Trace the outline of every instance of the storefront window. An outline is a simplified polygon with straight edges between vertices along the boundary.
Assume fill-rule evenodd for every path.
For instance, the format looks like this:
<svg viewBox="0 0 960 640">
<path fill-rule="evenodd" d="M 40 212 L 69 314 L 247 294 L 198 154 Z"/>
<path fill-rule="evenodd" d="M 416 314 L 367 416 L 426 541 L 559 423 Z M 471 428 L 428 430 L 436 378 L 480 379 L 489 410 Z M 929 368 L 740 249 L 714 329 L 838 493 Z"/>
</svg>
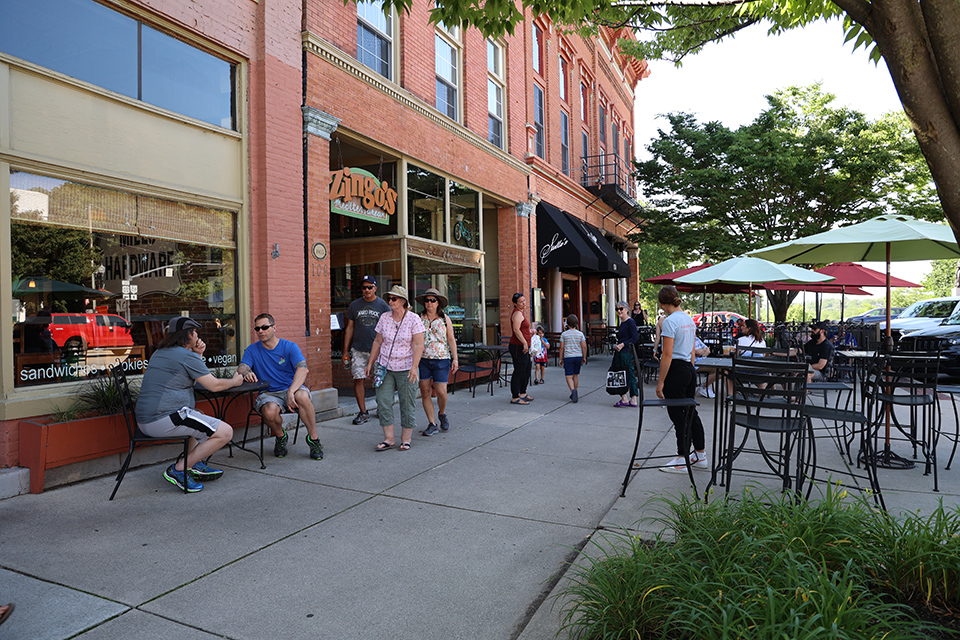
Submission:
<svg viewBox="0 0 960 640">
<path fill-rule="evenodd" d="M 480 249 L 479 195 L 477 191 L 450 181 L 450 207 L 452 231 L 452 243 L 474 249 Z"/>
<path fill-rule="evenodd" d="M 412 299 L 423 293 L 430 287 L 435 287 L 449 298 L 449 304 L 445 311 L 451 317 L 457 344 L 473 344 L 483 342 L 482 319 L 483 301 L 481 293 L 479 268 L 424 258 L 410 257 L 408 263 L 410 282 L 409 292 Z M 417 313 L 423 312 L 422 305 L 415 303 Z"/>
<path fill-rule="evenodd" d="M 408 163 L 407 180 L 407 199 L 409 222 L 409 234 L 419 237 L 444 242 L 446 241 L 445 200 L 445 182 L 444 178 Z"/>
<path fill-rule="evenodd" d="M 348 216 L 331 210 L 331 218 L 330 231 L 332 240 L 373 237 L 377 236 L 398 235 L 397 204 L 389 208 L 390 213 L 385 215 L 385 219 L 370 218 L 361 211 Z M 396 189 L 396 163 L 388 163 L 381 165 L 372 165 L 350 168 L 352 173 L 356 173 L 356 168 L 365 171 L 377 178 L 381 184 L 385 183 L 391 189 Z M 360 197 L 356 197 L 354 202 L 361 203 Z"/>
<path fill-rule="evenodd" d="M 13 289 L 15 387 L 83 379 L 104 373 L 108 366 L 121 363 L 132 373 L 140 373 L 162 337 L 164 325 L 174 316 L 188 315 L 202 324 L 201 334 L 208 346 L 203 357 L 211 368 L 237 365 L 235 277 L 235 221 L 232 213 L 19 172 L 11 172 L 11 266 Z"/>
</svg>

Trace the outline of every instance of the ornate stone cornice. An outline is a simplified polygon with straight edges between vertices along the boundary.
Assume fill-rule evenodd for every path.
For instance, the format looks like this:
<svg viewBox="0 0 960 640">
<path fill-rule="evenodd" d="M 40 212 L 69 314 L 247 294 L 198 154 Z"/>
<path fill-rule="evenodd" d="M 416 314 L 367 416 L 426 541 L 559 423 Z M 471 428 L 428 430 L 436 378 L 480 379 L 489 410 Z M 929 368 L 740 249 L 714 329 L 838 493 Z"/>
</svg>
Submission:
<svg viewBox="0 0 960 640">
<path fill-rule="evenodd" d="M 340 50 L 309 31 L 304 31 L 302 35 L 303 49 L 366 84 L 428 120 L 514 169 L 528 175 L 530 171 L 526 164 L 493 145 L 467 128 L 451 120 L 398 85 L 377 74 Z"/>
<path fill-rule="evenodd" d="M 336 131 L 341 119 L 314 107 L 304 105 L 301 107 L 303 115 L 303 130 L 304 134 L 312 134 L 323 138 L 327 140 L 331 140 L 331 134 Z"/>
</svg>

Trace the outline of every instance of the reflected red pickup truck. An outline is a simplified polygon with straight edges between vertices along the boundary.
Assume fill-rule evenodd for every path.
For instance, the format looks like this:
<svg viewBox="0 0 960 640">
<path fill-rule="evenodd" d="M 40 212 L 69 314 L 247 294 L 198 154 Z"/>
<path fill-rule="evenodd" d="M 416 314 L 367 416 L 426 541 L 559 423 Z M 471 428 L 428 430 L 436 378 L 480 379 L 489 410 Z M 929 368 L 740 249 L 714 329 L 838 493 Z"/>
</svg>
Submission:
<svg viewBox="0 0 960 640">
<path fill-rule="evenodd" d="M 109 347 L 129 347 L 134 345 L 130 332 L 131 325 L 121 316 L 108 314 L 83 314 L 53 313 L 49 330 L 56 345 L 62 348 L 81 350 Z"/>
</svg>

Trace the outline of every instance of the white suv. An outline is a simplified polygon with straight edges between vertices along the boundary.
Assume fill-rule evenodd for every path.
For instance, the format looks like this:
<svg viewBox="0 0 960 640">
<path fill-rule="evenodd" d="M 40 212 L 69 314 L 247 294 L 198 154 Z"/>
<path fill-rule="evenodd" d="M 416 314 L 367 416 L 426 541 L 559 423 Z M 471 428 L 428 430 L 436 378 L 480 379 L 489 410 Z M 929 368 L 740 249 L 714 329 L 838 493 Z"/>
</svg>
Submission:
<svg viewBox="0 0 960 640">
<path fill-rule="evenodd" d="M 960 297 L 951 297 L 947 298 L 938 298 L 921 301 L 912 304 L 903 310 L 897 318 L 890 321 L 891 331 L 894 336 L 906 334 L 940 325 L 944 320 L 960 310 Z M 886 327 L 886 321 L 879 323 L 882 332 Z"/>
</svg>

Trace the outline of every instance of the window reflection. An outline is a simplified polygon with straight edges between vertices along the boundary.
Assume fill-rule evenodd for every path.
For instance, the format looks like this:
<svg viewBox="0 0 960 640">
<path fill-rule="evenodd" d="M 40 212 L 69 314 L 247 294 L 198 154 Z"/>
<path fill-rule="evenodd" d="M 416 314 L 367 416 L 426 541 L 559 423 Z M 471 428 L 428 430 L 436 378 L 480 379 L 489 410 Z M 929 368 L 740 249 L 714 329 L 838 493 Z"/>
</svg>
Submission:
<svg viewBox="0 0 960 640">
<path fill-rule="evenodd" d="M 450 181 L 450 207 L 452 231 L 452 243 L 458 245 L 476 249 L 480 247 L 479 195 L 477 191 Z"/>
<path fill-rule="evenodd" d="M 15 387 L 83 379 L 103 374 L 108 366 L 121 363 L 132 373 L 139 373 L 162 338 L 164 325 L 173 317 L 186 314 L 202 324 L 201 334 L 208 345 L 204 357 L 211 368 L 237 365 L 234 239 L 215 220 L 233 225 L 233 214 L 19 172 L 11 173 L 11 252 L 14 329 L 12 339 L 15 367 Z M 137 227 L 118 222 L 130 213 L 142 213 L 142 222 L 149 223 L 152 212 L 166 222 L 158 227 L 145 224 L 139 230 L 162 231 L 164 239 L 136 233 Z"/>
<path fill-rule="evenodd" d="M 407 175 L 407 196 L 409 224 L 409 233 L 418 237 L 440 241 L 446 241 L 445 208 L 445 181 L 443 177 L 409 164 Z"/>
<path fill-rule="evenodd" d="M 455 336 L 458 344 L 482 343 L 482 326 L 481 315 L 483 302 L 480 292 L 480 269 L 455 265 L 430 259 L 409 257 L 408 264 L 411 285 L 409 289 L 411 299 L 422 294 L 430 287 L 434 287 L 448 295 L 449 303 L 445 311 L 453 323 Z M 422 305 L 415 304 L 417 314 L 423 311 Z"/>
</svg>

